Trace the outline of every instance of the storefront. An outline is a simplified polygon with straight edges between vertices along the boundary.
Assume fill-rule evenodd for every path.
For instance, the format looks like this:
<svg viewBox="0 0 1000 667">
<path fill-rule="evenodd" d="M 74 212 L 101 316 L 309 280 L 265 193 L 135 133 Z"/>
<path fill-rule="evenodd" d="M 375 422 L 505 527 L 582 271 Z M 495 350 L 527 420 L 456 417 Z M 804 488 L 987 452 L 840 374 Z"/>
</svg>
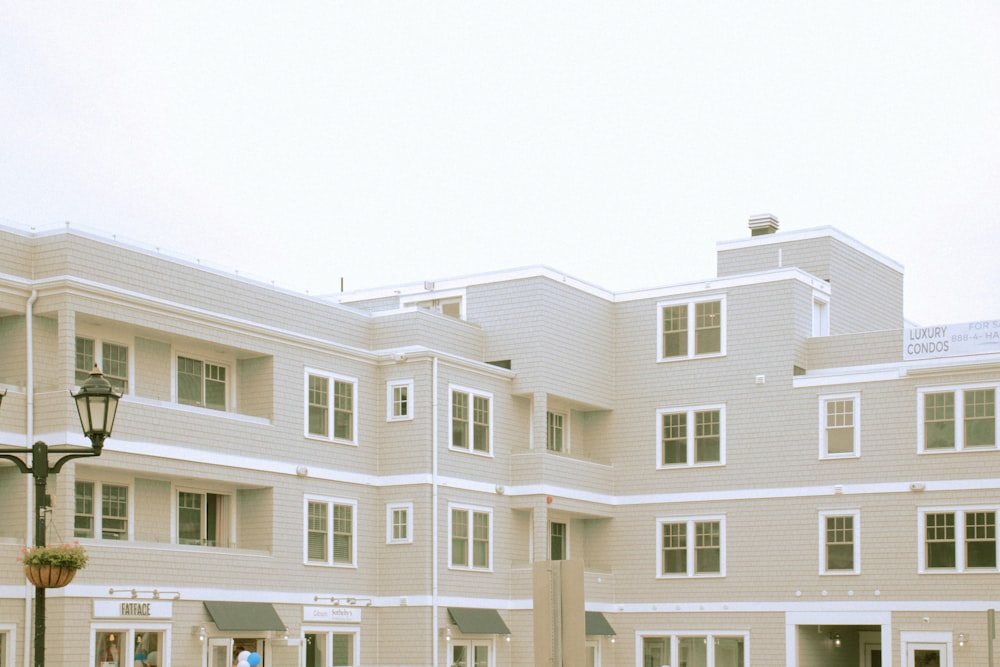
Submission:
<svg viewBox="0 0 1000 667">
<path fill-rule="evenodd" d="M 122 665 L 131 665 L 135 667 L 160 667 L 170 664 L 171 622 L 173 615 L 173 602 L 168 600 L 94 600 L 90 634 L 89 653 L 92 667 L 118 667 Z"/>
<path fill-rule="evenodd" d="M 305 606 L 303 610 L 303 627 L 302 660 L 305 667 L 351 667 L 360 664 L 360 634 L 363 609 L 356 607 L 326 606 Z"/>
</svg>

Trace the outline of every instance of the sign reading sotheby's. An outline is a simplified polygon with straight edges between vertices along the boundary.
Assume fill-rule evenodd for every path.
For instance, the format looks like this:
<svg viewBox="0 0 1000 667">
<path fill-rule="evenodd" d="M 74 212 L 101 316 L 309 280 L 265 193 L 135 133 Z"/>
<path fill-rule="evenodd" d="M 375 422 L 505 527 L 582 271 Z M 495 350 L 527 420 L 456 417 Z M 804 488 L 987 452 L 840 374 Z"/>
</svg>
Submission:
<svg viewBox="0 0 1000 667">
<path fill-rule="evenodd" d="M 967 323 L 905 328 L 904 333 L 904 359 L 910 360 L 993 353 L 1000 353 L 1000 320 L 986 320 Z"/>
</svg>

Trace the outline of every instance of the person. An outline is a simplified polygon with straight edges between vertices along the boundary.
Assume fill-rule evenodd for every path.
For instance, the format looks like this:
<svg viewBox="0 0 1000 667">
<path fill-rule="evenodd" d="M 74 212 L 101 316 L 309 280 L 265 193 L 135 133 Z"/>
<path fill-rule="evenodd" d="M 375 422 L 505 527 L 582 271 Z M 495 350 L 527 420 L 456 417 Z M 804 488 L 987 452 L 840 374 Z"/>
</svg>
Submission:
<svg viewBox="0 0 1000 667">
<path fill-rule="evenodd" d="M 156 667 L 158 664 L 158 654 L 156 650 L 154 650 L 147 654 L 145 661 L 145 665 L 147 665 L 150 667 Z"/>
</svg>

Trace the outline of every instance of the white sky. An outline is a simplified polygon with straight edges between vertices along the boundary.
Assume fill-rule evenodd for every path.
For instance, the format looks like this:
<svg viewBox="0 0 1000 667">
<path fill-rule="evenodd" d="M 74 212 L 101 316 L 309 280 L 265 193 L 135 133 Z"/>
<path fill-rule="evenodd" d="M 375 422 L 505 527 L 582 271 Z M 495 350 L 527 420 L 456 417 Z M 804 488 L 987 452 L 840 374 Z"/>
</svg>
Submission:
<svg viewBox="0 0 1000 667">
<path fill-rule="evenodd" d="M 543 264 L 612 290 L 636 289 L 715 276 L 715 241 L 746 237 L 748 217 L 768 211 L 780 218 L 782 231 L 833 225 L 906 266 L 906 317 L 925 324 L 1000 317 L 997 250 L 1000 226 L 1000 4 L 993 0 L 845 2 L 532 1 L 474 2 L 32 2 L 0 0 L 0 224 L 45 230 L 64 222 L 314 294 L 355 289 Z"/>
</svg>

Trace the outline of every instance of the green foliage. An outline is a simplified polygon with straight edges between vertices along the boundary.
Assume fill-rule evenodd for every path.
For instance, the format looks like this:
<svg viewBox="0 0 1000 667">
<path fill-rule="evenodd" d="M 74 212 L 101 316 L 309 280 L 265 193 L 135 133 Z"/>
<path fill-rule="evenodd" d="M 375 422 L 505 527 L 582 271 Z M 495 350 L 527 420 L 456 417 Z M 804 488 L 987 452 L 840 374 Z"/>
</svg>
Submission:
<svg viewBox="0 0 1000 667">
<path fill-rule="evenodd" d="M 72 544 L 50 545 L 42 547 L 32 547 L 22 549 L 22 555 L 18 560 L 22 561 L 24 565 L 33 565 L 40 566 L 44 565 L 65 567 L 77 570 L 84 568 L 88 561 L 88 557 L 83 547 L 77 541 Z"/>
</svg>

